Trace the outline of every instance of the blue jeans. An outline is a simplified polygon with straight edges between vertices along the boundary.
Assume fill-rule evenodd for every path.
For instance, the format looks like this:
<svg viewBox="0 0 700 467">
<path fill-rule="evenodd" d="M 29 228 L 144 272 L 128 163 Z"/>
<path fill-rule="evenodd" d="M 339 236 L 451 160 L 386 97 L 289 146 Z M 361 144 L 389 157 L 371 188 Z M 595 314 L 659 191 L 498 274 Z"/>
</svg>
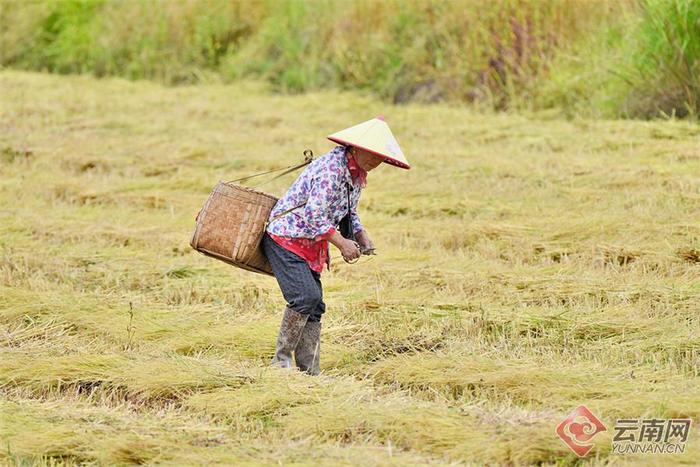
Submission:
<svg viewBox="0 0 700 467">
<path fill-rule="evenodd" d="M 322 314 L 326 311 L 322 295 L 322 285 L 320 279 L 320 273 L 312 270 L 304 259 L 292 252 L 287 250 L 275 242 L 266 232 L 262 240 L 263 251 L 267 257 L 284 298 L 292 310 L 305 314 L 309 314 L 308 320 L 314 322 L 320 322 Z"/>
</svg>

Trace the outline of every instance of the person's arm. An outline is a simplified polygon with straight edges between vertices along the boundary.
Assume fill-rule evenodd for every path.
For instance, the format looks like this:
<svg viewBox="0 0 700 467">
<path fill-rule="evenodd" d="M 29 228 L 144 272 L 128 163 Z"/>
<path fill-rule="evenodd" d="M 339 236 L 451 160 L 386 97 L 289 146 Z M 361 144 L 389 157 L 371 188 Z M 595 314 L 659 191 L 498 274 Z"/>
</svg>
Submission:
<svg viewBox="0 0 700 467">
<path fill-rule="evenodd" d="M 352 203 L 349 210 L 352 229 L 354 234 L 357 235 L 357 233 L 363 231 L 364 229 L 359 217 L 357 210 L 359 201 L 359 196 L 356 201 Z"/>
<path fill-rule="evenodd" d="M 337 183 L 333 173 L 338 169 L 328 165 L 315 167 L 316 171 L 309 181 L 308 190 L 308 197 L 302 212 L 300 213 L 307 232 L 314 240 L 319 240 L 326 236 L 331 234 L 335 230 L 332 220 L 332 215 L 331 211 L 333 199 L 337 192 Z"/>
<path fill-rule="evenodd" d="M 357 210 L 359 201 L 359 197 L 351 206 L 350 211 L 350 215 L 351 223 L 354 235 L 363 253 L 368 252 L 367 254 L 373 254 L 369 253 L 374 250 L 374 245 L 363 226 L 361 222 Z"/>
<path fill-rule="evenodd" d="M 344 167 L 331 165 L 320 166 L 312 178 L 308 199 L 304 207 L 303 218 L 315 241 L 323 239 L 327 240 L 339 249 L 346 260 L 354 260 L 360 256 L 360 249 L 354 241 L 346 239 L 338 232 L 332 224 L 331 204 L 334 196 L 341 192 L 340 176 Z"/>
<path fill-rule="evenodd" d="M 350 261 L 359 258 L 361 254 L 360 249 L 357 243 L 351 240 L 345 238 L 337 231 L 333 228 L 333 233 L 329 236 L 328 241 L 338 248 L 340 250 L 343 257 L 346 261 Z"/>
<path fill-rule="evenodd" d="M 358 258 L 361 254 L 360 249 L 357 243 L 342 236 L 335 228 L 331 228 L 329 231 L 314 238 L 315 241 L 323 240 L 327 240 L 341 251 L 342 256 L 347 260 L 352 260 Z"/>
<path fill-rule="evenodd" d="M 374 245 L 372 241 L 369 237 L 366 230 L 365 229 L 355 232 L 355 237 L 360 247 L 363 254 L 374 254 L 373 251 L 375 249 Z"/>
</svg>

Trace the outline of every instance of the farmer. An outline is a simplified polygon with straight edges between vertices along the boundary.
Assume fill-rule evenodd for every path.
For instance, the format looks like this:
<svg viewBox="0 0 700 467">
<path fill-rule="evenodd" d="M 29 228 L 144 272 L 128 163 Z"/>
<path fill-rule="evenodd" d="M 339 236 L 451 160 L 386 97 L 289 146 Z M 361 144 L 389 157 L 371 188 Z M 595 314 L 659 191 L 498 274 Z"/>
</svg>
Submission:
<svg viewBox="0 0 700 467">
<path fill-rule="evenodd" d="M 357 208 L 362 189 L 366 186 L 366 173 L 384 162 L 406 169 L 410 167 L 390 129 L 381 116 L 327 136 L 339 145 L 312 162 L 298 177 L 283 197 L 278 200 L 271 212 L 262 245 L 287 304 L 281 323 L 272 364 L 291 369 L 293 353 L 298 369 L 313 375 L 319 374 L 321 317 L 325 311 L 320 276 L 323 266 L 330 267 L 329 242 L 338 248 L 346 262 L 353 262 L 363 254 L 373 254 L 374 246 L 358 217 Z"/>
</svg>

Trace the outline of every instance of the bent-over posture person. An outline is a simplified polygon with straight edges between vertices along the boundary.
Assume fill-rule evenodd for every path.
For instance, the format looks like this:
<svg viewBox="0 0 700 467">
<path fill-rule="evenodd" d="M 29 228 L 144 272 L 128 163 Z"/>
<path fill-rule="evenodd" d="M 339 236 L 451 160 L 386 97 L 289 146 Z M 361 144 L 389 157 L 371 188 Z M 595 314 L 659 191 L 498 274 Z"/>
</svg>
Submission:
<svg viewBox="0 0 700 467">
<path fill-rule="evenodd" d="M 358 259 L 362 253 L 371 254 L 375 248 L 357 214 L 357 207 L 362 190 L 366 185 L 366 174 L 383 162 L 406 169 L 410 167 L 397 142 L 383 118 L 378 117 L 333 134 L 327 137 L 339 145 L 309 164 L 271 211 L 262 245 L 287 304 L 280 327 L 272 362 L 286 368 L 293 367 L 292 354 L 300 370 L 314 375 L 319 373 L 321 318 L 325 310 L 320 277 L 324 264 L 330 268 L 329 242 L 339 249 L 346 262 Z"/>
</svg>

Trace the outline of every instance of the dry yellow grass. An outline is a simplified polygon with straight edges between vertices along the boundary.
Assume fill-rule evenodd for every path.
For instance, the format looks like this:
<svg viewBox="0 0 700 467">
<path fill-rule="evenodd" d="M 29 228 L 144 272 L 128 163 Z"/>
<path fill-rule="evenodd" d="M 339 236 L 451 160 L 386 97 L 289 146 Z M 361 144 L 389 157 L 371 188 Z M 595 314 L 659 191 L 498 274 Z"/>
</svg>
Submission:
<svg viewBox="0 0 700 467">
<path fill-rule="evenodd" d="M 419 106 L 388 107 L 364 95 L 328 92 L 286 97 L 269 94 L 262 83 L 166 88 L 153 83 L 0 72 L 0 405 L 0 458 L 6 463 L 51 465 L 84 463 L 402 465 L 435 464 L 694 464 L 700 461 L 700 431 L 695 426 L 685 455 L 621 457 L 610 453 L 611 427 L 617 417 L 700 417 L 700 126 L 681 122 L 561 121 L 542 115 L 479 114 L 455 107 Z M 338 260 L 323 279 L 328 311 L 324 319 L 322 375 L 316 378 L 268 367 L 283 304 L 275 280 L 236 269 L 193 252 L 187 245 L 196 213 L 215 182 L 297 162 L 306 146 L 321 154 L 330 147 L 323 135 L 381 112 L 387 117 L 415 169 L 407 172 L 384 166 L 371 173 L 359 214 L 377 245 L 379 256 L 349 266 Z M 585 404 L 610 427 L 596 439 L 596 449 L 582 463 L 553 435 L 556 424 L 579 404 Z M 292 179 L 288 177 L 265 188 L 280 195 Z"/>
</svg>

